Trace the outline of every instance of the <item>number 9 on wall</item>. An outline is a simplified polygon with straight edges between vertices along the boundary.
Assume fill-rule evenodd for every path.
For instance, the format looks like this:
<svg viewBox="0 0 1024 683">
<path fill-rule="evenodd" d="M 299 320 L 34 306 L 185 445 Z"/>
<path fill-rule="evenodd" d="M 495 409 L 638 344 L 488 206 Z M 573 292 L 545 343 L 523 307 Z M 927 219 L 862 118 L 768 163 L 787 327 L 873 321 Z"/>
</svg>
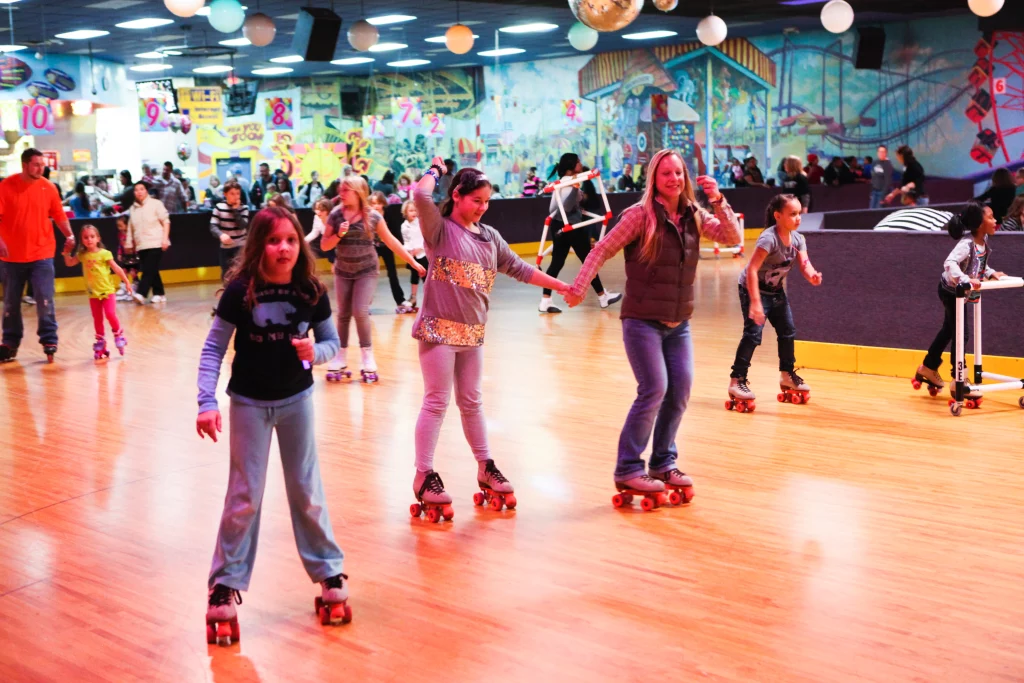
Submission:
<svg viewBox="0 0 1024 683">
<path fill-rule="evenodd" d="M 23 100 L 20 103 L 20 126 L 22 135 L 54 135 L 54 118 L 49 100 L 42 98 L 37 99 Z"/>
</svg>

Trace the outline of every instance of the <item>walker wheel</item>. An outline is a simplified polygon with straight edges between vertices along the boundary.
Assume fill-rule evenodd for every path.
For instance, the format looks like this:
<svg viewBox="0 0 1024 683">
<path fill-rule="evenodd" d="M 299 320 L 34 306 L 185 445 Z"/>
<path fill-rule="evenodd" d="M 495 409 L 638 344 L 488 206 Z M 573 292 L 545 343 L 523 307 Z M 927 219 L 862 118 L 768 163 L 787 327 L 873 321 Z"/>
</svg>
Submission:
<svg viewBox="0 0 1024 683">
<path fill-rule="evenodd" d="M 1018 399 L 1018 404 L 1020 408 L 1024 409 L 1024 396 L 1023 396 Z"/>
<path fill-rule="evenodd" d="M 954 401 L 951 401 L 950 406 L 950 411 L 953 416 L 958 417 L 961 415 L 962 410 L 962 406 Z"/>
<path fill-rule="evenodd" d="M 494 496 L 490 502 L 490 506 L 494 511 L 499 512 L 502 510 L 504 504 L 502 498 L 499 496 Z"/>
<path fill-rule="evenodd" d="M 415 503 L 410 506 L 410 513 L 412 517 L 419 517 L 422 512 L 422 507 L 419 503 Z"/>
<path fill-rule="evenodd" d="M 478 492 L 473 495 L 473 501 L 475 505 L 480 506 L 484 505 L 485 501 L 485 496 L 482 492 Z"/>
<path fill-rule="evenodd" d="M 617 494 L 612 497 L 612 501 L 613 507 L 618 508 L 623 507 L 626 503 L 625 499 L 623 494 Z"/>
<path fill-rule="evenodd" d="M 656 503 L 653 499 L 649 497 L 645 497 L 641 502 L 641 507 L 643 511 L 648 512 L 652 510 L 656 507 Z"/>
<path fill-rule="evenodd" d="M 517 502 L 516 498 L 515 498 L 514 494 L 509 494 L 505 496 L 505 505 L 507 509 L 512 510 L 516 508 Z"/>
</svg>

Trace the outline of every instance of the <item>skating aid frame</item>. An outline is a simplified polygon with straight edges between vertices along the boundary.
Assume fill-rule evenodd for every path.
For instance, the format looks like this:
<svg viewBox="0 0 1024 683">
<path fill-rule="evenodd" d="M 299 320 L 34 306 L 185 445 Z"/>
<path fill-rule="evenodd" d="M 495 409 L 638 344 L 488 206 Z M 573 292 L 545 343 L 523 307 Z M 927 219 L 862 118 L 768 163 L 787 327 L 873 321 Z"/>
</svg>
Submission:
<svg viewBox="0 0 1024 683">
<path fill-rule="evenodd" d="M 953 398 L 950 404 L 951 415 L 960 416 L 966 393 L 985 395 L 994 391 L 1024 390 L 1024 379 L 984 372 L 983 367 L 982 342 L 982 312 L 980 296 L 974 303 L 974 361 L 973 382 L 967 382 L 964 342 L 965 308 L 967 294 L 972 291 L 969 286 L 959 285 L 956 291 L 955 315 L 956 319 L 954 366 L 955 370 Z M 997 280 L 982 282 L 979 291 L 1024 287 L 1024 277 L 1004 277 Z M 982 385 L 984 379 L 998 380 L 998 383 Z M 1019 405 L 1024 409 L 1024 396 L 1019 401 Z"/>
<path fill-rule="evenodd" d="M 553 244 L 545 249 L 551 221 L 557 213 L 561 214 L 563 224 L 562 233 L 601 222 L 602 228 L 598 240 L 603 239 L 612 214 L 599 168 L 586 172 L 572 176 L 566 176 L 551 184 L 544 187 L 543 194 L 553 193 L 558 201 L 558 211 L 552 211 L 545 220 L 535 265 L 540 268 L 542 261 L 553 249 Z M 595 180 L 605 208 L 605 212 L 603 216 L 584 210 L 580 212 L 589 218 L 573 225 L 569 222 L 564 207 L 560 190 L 582 183 L 587 180 Z"/>
</svg>

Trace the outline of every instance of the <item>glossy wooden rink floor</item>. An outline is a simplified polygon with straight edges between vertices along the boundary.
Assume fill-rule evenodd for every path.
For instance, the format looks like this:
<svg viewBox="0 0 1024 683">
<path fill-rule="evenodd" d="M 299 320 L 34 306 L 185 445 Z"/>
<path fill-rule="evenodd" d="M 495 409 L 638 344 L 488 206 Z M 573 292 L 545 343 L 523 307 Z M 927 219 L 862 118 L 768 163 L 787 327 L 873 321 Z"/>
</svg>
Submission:
<svg viewBox="0 0 1024 683">
<path fill-rule="evenodd" d="M 777 404 L 774 333 L 758 352 L 751 378 L 762 399 L 753 416 L 723 410 L 728 372 L 741 324 L 734 284 L 741 261 L 703 262 L 694 329 L 697 369 L 693 397 L 679 436 L 684 468 L 695 477 L 697 497 L 687 508 L 613 510 L 611 478 L 617 435 L 636 388 L 621 343 L 617 308 L 603 313 L 593 299 L 559 316 L 537 315 L 538 290 L 501 278 L 495 291 L 486 347 L 485 404 L 496 461 L 517 487 L 518 510 L 499 514 L 474 508 L 475 468 L 452 403 L 435 462 L 455 500 L 455 523 L 435 525 L 410 518 L 413 431 L 422 389 L 410 317 L 394 317 L 382 276 L 373 321 L 382 382 L 375 386 L 326 384 L 318 367 L 316 393 L 321 466 L 335 533 L 346 553 L 355 619 L 349 626 L 322 628 L 312 612 L 315 588 L 297 560 L 277 458 L 272 456 L 258 560 L 240 612 L 241 645 L 209 648 L 204 639 L 205 584 L 228 475 L 228 443 L 201 441 L 194 432 L 197 357 L 208 326 L 212 285 L 171 287 L 166 307 L 119 306 L 130 339 L 128 355 L 97 366 L 91 361 L 91 321 L 84 296 L 58 297 L 62 345 L 57 365 L 45 365 L 33 338 L 24 344 L 19 362 L 0 367 L 0 681 L 314 681 L 625 681 L 1024 681 L 1024 476 L 1021 465 L 1024 418 L 1012 393 L 997 394 L 959 420 L 906 380 L 806 371 L 814 396 L 808 407 Z M 606 267 L 607 282 L 616 290 L 622 282 L 621 260 Z"/>
</svg>

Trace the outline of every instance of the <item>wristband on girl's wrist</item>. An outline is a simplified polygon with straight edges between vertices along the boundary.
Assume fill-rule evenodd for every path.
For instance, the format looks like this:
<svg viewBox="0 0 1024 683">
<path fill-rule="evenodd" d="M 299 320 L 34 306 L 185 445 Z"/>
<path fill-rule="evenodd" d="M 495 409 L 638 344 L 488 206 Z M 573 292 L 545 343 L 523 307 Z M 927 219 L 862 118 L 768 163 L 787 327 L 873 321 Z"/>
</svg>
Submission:
<svg viewBox="0 0 1024 683">
<path fill-rule="evenodd" d="M 426 171 L 425 175 L 429 175 L 435 178 L 435 182 L 439 182 L 440 176 L 439 169 L 436 167 L 432 167 Z"/>
</svg>

